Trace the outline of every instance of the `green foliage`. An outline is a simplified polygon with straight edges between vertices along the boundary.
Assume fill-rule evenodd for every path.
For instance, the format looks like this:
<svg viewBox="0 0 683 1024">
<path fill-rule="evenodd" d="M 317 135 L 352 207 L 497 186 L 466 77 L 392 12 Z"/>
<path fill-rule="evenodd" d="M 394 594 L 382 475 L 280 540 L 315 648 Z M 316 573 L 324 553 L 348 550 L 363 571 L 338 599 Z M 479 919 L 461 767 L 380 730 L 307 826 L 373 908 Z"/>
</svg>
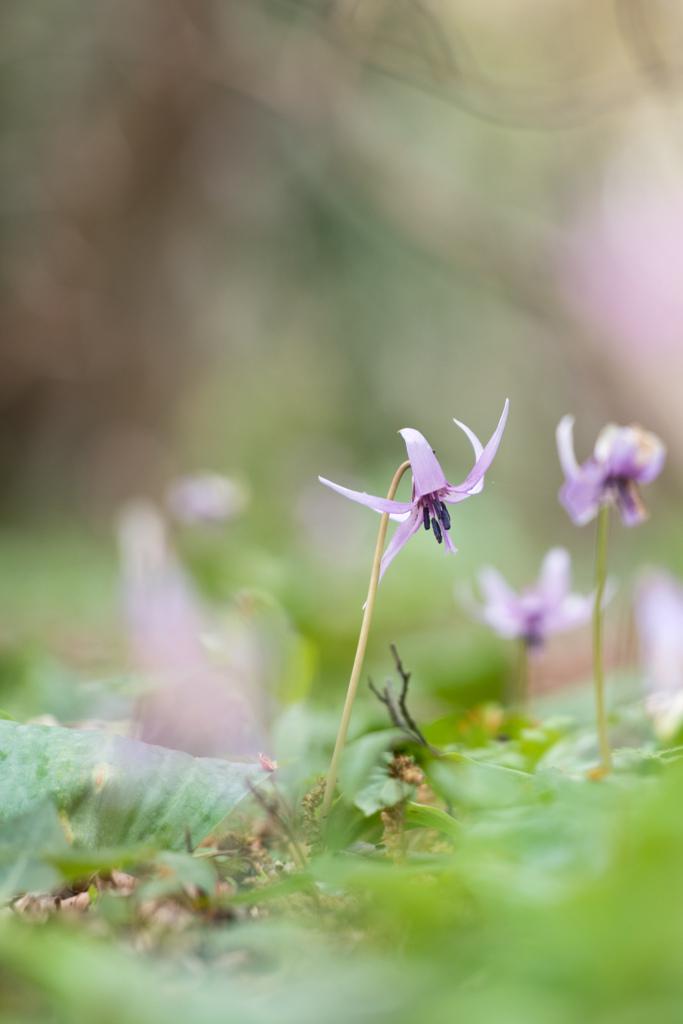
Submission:
<svg viewBox="0 0 683 1024">
<path fill-rule="evenodd" d="M 414 828 L 430 828 L 442 832 L 454 839 L 460 839 L 462 832 L 462 826 L 452 817 L 439 808 L 408 802 L 405 809 L 405 824 L 407 829 Z"/>
<path fill-rule="evenodd" d="M 206 758 L 199 758 L 102 732 L 26 725 L 0 720 L 0 822 L 23 815 L 49 798 L 55 802 L 70 840 L 92 848 L 149 842 L 171 849 L 183 849 L 188 834 L 195 845 L 206 837 L 265 774 L 254 766 Z"/>
<path fill-rule="evenodd" d="M 7 818 L 0 823 L 0 900 L 17 892 L 52 888 L 60 879 L 60 874 L 50 861 L 67 853 L 68 846 L 58 814 L 50 801 L 37 804 L 24 816 Z"/>
</svg>

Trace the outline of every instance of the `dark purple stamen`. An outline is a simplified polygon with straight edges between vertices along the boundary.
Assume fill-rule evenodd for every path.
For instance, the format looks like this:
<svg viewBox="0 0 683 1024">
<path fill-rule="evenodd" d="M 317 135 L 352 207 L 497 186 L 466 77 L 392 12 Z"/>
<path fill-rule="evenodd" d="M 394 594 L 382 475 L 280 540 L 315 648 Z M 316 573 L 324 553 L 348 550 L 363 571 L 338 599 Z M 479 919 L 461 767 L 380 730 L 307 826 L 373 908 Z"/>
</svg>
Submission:
<svg viewBox="0 0 683 1024">
<path fill-rule="evenodd" d="M 438 543 L 442 543 L 443 538 L 441 529 L 438 522 L 436 518 L 432 518 L 431 524 L 433 531 Z"/>
<path fill-rule="evenodd" d="M 430 527 L 430 516 L 428 508 L 425 506 L 423 509 L 423 522 L 425 530 L 429 531 Z"/>
<path fill-rule="evenodd" d="M 440 501 L 439 504 L 440 509 L 439 516 L 444 530 L 450 530 L 451 524 L 451 520 L 450 515 L 443 501 Z"/>
<path fill-rule="evenodd" d="M 620 510 L 624 510 L 632 516 L 638 515 L 646 519 L 647 513 L 636 482 L 625 477 L 608 477 L 605 483 L 606 490 L 615 496 L 617 506 Z"/>
</svg>

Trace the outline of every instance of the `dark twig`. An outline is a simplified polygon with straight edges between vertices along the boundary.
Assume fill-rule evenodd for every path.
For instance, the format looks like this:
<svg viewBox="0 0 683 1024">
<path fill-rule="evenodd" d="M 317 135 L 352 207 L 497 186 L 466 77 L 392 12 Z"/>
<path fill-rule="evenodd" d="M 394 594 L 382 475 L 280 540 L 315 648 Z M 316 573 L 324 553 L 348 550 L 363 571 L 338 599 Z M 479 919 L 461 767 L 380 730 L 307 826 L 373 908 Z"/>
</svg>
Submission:
<svg viewBox="0 0 683 1024">
<path fill-rule="evenodd" d="M 390 644 L 390 648 L 394 657 L 397 669 L 402 680 L 402 688 L 401 695 L 399 699 L 399 706 L 405 721 L 411 730 L 423 745 L 430 746 L 418 726 L 414 719 L 408 710 L 406 702 L 409 682 L 411 674 L 410 672 L 406 672 L 394 644 Z"/>
<path fill-rule="evenodd" d="M 387 681 L 381 693 L 377 688 L 372 679 L 368 679 L 370 688 L 380 702 L 387 707 L 393 724 L 415 741 L 427 748 L 433 755 L 439 752 L 429 744 L 407 707 L 408 684 L 412 673 L 405 670 L 394 644 L 389 645 L 395 661 L 396 667 L 402 681 L 401 693 L 398 698 L 395 692 L 391 680 Z"/>
</svg>

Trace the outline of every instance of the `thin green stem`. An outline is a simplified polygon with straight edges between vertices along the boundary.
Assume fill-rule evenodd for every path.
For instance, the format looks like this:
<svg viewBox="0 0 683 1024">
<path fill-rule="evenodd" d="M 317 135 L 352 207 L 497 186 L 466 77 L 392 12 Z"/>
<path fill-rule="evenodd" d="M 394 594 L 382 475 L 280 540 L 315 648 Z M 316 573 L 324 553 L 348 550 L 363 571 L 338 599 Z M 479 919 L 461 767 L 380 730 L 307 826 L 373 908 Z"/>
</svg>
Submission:
<svg viewBox="0 0 683 1024">
<path fill-rule="evenodd" d="M 520 710 L 525 710 L 527 705 L 529 686 L 529 643 L 525 637 L 521 637 L 519 643 L 519 654 L 516 683 L 516 691 L 513 697 L 513 706 Z"/>
<path fill-rule="evenodd" d="M 372 568 L 367 599 L 356 652 L 341 721 L 327 780 L 325 793 L 321 811 L 321 828 L 325 829 L 335 791 L 340 757 L 345 743 L 366 649 L 379 579 L 380 567 L 389 519 L 388 513 L 383 513 L 381 520 Z M 388 500 L 393 499 L 402 476 L 410 466 L 410 462 L 406 460 L 397 470 L 387 495 Z"/>
<path fill-rule="evenodd" d="M 596 562 L 596 589 L 593 616 L 593 659 L 598 733 L 602 769 L 606 774 L 611 768 L 611 754 L 605 708 L 605 689 L 603 655 L 603 601 L 607 572 L 608 531 L 610 510 L 609 506 L 602 506 L 599 513 L 597 527 Z"/>
</svg>

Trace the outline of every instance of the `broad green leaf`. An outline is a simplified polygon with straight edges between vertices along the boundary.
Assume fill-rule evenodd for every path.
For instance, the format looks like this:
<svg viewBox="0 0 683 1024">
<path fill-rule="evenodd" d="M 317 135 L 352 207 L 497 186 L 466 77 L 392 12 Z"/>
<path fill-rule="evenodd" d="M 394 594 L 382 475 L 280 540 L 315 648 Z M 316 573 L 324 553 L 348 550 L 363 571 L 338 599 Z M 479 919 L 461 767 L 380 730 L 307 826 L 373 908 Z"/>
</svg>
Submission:
<svg viewBox="0 0 683 1024">
<path fill-rule="evenodd" d="M 50 888 L 60 880 L 59 874 L 51 864 L 47 863 L 48 855 L 68 852 L 69 848 L 55 807 L 47 800 L 34 805 L 28 813 L 3 820 L 0 824 L 0 894 L 7 896 L 19 891 Z"/>
<path fill-rule="evenodd" d="M 391 753 L 386 752 L 382 755 L 381 762 L 369 774 L 366 785 L 355 795 L 354 804 L 368 817 L 385 808 L 394 806 L 401 802 L 415 797 L 417 793 L 416 787 L 410 785 L 389 775 L 389 764 L 392 759 Z"/>
<path fill-rule="evenodd" d="M 95 849 L 86 849 L 79 846 L 67 845 L 66 849 L 48 850 L 45 856 L 45 860 L 56 867 L 66 879 L 79 878 L 97 871 L 102 872 L 125 868 L 151 861 L 158 852 L 153 843 L 112 847 L 102 847 Z"/>
<path fill-rule="evenodd" d="M 474 760 L 463 755 L 448 753 L 430 763 L 428 767 L 428 776 L 435 788 L 451 801 L 459 805 L 471 808 L 500 808 L 532 801 L 535 797 L 533 776 L 513 769 Z"/>
<path fill-rule="evenodd" d="M 410 802 L 405 807 L 405 824 L 407 829 L 423 827 L 435 829 L 454 838 L 461 838 L 463 831 L 463 826 L 456 820 L 441 809 Z"/>
<path fill-rule="evenodd" d="M 380 731 L 368 733 L 346 746 L 342 754 L 339 772 L 339 783 L 343 796 L 346 800 L 351 801 L 362 788 L 366 786 L 380 756 L 391 748 L 392 744 L 401 738 L 405 739 L 405 735 L 399 729 L 389 729 Z"/>
<path fill-rule="evenodd" d="M 184 849 L 188 832 L 194 846 L 204 839 L 266 774 L 257 766 L 196 757 L 107 733 L 0 721 L 0 822 L 25 814 L 47 799 L 54 800 L 69 838 L 87 847 L 112 847 L 145 842 L 172 849 Z"/>
</svg>

